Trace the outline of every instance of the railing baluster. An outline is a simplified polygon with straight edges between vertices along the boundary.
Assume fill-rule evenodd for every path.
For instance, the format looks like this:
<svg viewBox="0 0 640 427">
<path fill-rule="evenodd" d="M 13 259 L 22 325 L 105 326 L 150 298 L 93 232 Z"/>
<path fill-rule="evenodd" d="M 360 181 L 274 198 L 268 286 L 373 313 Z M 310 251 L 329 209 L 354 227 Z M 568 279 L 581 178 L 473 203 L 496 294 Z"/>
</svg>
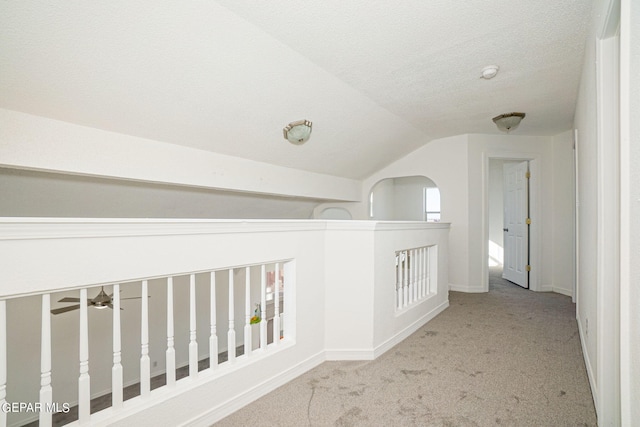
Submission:
<svg viewBox="0 0 640 427">
<path fill-rule="evenodd" d="M 403 295 L 402 290 L 402 252 L 396 252 L 396 296 L 397 308 L 400 309 L 402 308 Z"/>
<path fill-rule="evenodd" d="M 268 337 L 267 328 L 268 321 L 266 318 L 266 265 L 262 263 L 261 268 L 261 301 L 260 314 L 261 318 L 260 327 L 260 346 L 262 350 L 266 350 Z"/>
<path fill-rule="evenodd" d="M 437 254 L 435 246 L 429 246 L 426 257 L 427 257 L 427 268 L 426 275 L 427 287 L 429 294 L 434 293 L 434 284 L 432 280 L 432 275 L 435 269 L 437 269 L 437 258 L 434 260 L 436 254 Z"/>
<path fill-rule="evenodd" d="M 4 407 L 6 403 L 6 393 L 7 371 L 7 336 L 6 313 L 6 300 L 0 300 L 0 408 Z M 7 423 L 7 412 L 0 409 L 0 427 L 6 427 Z"/>
<path fill-rule="evenodd" d="M 274 308 L 273 331 L 273 340 L 274 344 L 278 345 L 280 341 L 280 312 L 279 308 L 280 290 L 280 264 L 276 262 L 275 267 L 275 281 Z"/>
<path fill-rule="evenodd" d="M 415 270 L 415 265 L 414 250 L 407 250 L 407 262 L 409 271 L 408 272 L 409 278 L 408 276 L 409 286 L 408 290 L 409 292 L 409 299 L 408 304 L 412 304 L 415 299 L 415 274 L 414 276 Z"/>
<path fill-rule="evenodd" d="M 233 363 L 236 358 L 236 338 L 234 320 L 234 273 L 233 269 L 229 269 L 228 281 L 229 291 L 228 303 L 229 305 L 229 326 L 228 333 L 227 346 L 228 362 Z"/>
<path fill-rule="evenodd" d="M 52 424 L 52 412 L 48 409 L 52 403 L 51 370 L 51 343 L 50 300 L 50 294 L 42 294 L 42 301 L 41 337 L 41 384 L 39 398 L 42 408 L 39 417 L 39 427 L 50 427 Z"/>
<path fill-rule="evenodd" d="M 429 294 L 429 290 L 427 284 L 428 259 L 428 247 L 424 247 L 422 250 L 422 263 L 421 276 L 423 292 L 423 297 L 428 295 Z"/>
<path fill-rule="evenodd" d="M 215 270 L 210 273 L 210 328 L 209 351 L 210 368 L 216 368 L 218 365 L 218 342 L 216 322 L 216 285 Z"/>
<path fill-rule="evenodd" d="M 171 276 L 167 278 L 167 343 L 166 356 L 166 384 L 169 386 L 175 386 L 176 382 L 176 364 L 175 359 L 174 336 L 174 296 L 173 277 Z"/>
<path fill-rule="evenodd" d="M 413 250 L 415 261 L 413 275 L 414 273 L 414 299 L 417 303 L 417 301 L 421 300 L 421 282 L 420 278 L 421 260 L 420 253 L 421 255 L 421 248 L 417 248 Z"/>
<path fill-rule="evenodd" d="M 251 307 L 250 284 L 250 267 L 246 266 L 245 269 L 245 316 L 244 339 L 244 355 L 248 357 L 251 355 L 252 347 L 252 330 L 250 322 L 251 316 Z"/>
<path fill-rule="evenodd" d="M 140 390 L 142 398 L 150 395 L 150 359 L 148 354 L 149 350 L 148 321 L 148 281 L 143 279 L 141 289 L 141 347 L 140 370 Z"/>
<path fill-rule="evenodd" d="M 189 377 L 195 377 L 198 373 L 198 348 L 196 339 L 197 335 L 196 310 L 196 297 L 195 278 L 195 274 L 190 274 L 190 331 L 189 354 Z"/>
<path fill-rule="evenodd" d="M 408 253 L 406 250 L 402 252 L 403 256 L 404 263 L 403 266 L 404 271 L 403 272 L 403 307 L 406 307 L 408 303 Z"/>
<path fill-rule="evenodd" d="M 79 317 L 80 328 L 79 339 L 80 374 L 78 381 L 78 418 L 79 424 L 89 423 L 90 419 L 90 386 L 88 340 L 88 307 L 87 288 L 80 289 L 80 304 Z"/>
<path fill-rule="evenodd" d="M 424 268 L 424 247 L 422 247 L 418 249 L 418 270 L 419 294 L 419 299 L 423 299 L 425 295 L 424 288 L 424 280 L 423 276 Z"/>
<path fill-rule="evenodd" d="M 114 284 L 112 301 L 113 311 L 113 354 L 112 379 L 112 406 L 114 409 L 118 409 L 122 407 L 123 399 L 123 368 L 121 362 L 121 325 L 120 302 L 120 288 L 119 284 Z"/>
</svg>

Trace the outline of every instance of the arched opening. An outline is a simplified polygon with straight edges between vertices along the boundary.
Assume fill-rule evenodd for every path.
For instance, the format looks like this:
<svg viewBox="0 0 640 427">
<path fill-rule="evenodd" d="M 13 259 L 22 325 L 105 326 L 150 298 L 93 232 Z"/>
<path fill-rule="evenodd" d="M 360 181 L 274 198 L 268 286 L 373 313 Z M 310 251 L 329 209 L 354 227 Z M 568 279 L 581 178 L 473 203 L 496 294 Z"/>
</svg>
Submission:
<svg viewBox="0 0 640 427">
<path fill-rule="evenodd" d="M 330 207 L 325 209 L 318 215 L 317 219 L 334 220 L 352 220 L 352 215 L 347 209 L 339 207 Z"/>
<path fill-rule="evenodd" d="M 369 196 L 369 218 L 377 220 L 405 220 L 418 221 L 439 222 L 441 217 L 440 198 L 440 190 L 434 181 L 424 176 L 387 178 L 380 181 L 373 186 Z"/>
</svg>

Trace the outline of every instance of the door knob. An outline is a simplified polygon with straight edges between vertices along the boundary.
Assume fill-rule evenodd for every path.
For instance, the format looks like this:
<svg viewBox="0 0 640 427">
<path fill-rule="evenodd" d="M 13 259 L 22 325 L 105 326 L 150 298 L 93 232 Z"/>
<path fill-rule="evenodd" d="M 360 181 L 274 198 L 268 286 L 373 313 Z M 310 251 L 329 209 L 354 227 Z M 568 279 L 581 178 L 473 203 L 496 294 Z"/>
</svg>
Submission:
<svg viewBox="0 0 640 427">
<path fill-rule="evenodd" d="M 510 230 L 507 228 L 503 228 L 503 231 L 507 232 Z"/>
</svg>

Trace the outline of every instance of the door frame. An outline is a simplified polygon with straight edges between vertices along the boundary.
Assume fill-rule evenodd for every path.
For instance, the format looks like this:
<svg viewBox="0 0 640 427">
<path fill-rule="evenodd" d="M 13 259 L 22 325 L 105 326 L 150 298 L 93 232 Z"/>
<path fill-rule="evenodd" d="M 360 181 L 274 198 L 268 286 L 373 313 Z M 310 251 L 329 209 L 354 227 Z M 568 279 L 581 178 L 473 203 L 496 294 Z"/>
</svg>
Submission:
<svg viewBox="0 0 640 427">
<path fill-rule="evenodd" d="M 596 381 L 597 396 L 595 400 L 598 423 L 602 425 L 621 425 L 621 377 L 620 302 L 620 246 L 621 240 L 620 225 L 620 162 L 621 139 L 620 130 L 620 97 L 622 93 L 620 77 L 620 1 L 614 0 L 609 5 L 606 18 L 596 41 L 596 94 L 597 98 L 596 111 L 597 133 L 596 145 L 597 155 L 596 187 L 597 197 L 597 253 L 596 304 L 597 321 L 596 326 Z"/>
<path fill-rule="evenodd" d="M 482 249 L 481 253 L 482 265 L 481 287 L 483 292 L 489 292 L 488 267 L 489 215 L 489 159 L 494 159 L 518 161 L 529 161 L 529 168 L 531 175 L 529 182 L 529 213 L 532 223 L 529 228 L 529 258 L 532 268 L 529 274 L 529 289 L 533 291 L 543 291 L 540 281 L 540 262 L 541 256 L 540 252 L 541 230 L 540 223 L 542 216 L 540 211 L 541 175 L 540 167 L 542 155 L 538 153 L 529 153 L 502 151 L 487 151 L 482 153 L 482 216 L 481 221 Z"/>
</svg>

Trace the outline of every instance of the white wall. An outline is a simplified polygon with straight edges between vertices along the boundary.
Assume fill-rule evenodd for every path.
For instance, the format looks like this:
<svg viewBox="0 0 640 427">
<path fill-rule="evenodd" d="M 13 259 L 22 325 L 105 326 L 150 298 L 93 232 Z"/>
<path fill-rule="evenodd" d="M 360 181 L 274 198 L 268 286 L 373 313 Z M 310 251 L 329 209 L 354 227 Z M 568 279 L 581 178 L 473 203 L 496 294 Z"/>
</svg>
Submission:
<svg viewBox="0 0 640 427">
<path fill-rule="evenodd" d="M 432 180 L 440 190 L 441 200 L 441 221 L 451 223 L 449 246 L 449 256 L 456 261 L 450 264 L 448 275 L 450 284 L 455 287 L 460 285 L 464 287 L 468 282 L 468 254 L 467 235 L 468 231 L 467 136 L 461 135 L 453 137 L 435 140 L 429 143 L 379 171 L 367 178 L 363 183 L 363 196 L 369 193 L 374 184 L 382 179 L 403 176 L 424 176 Z M 342 206 L 350 210 L 355 218 L 366 218 L 366 206 L 362 204 L 347 203 Z"/>
<path fill-rule="evenodd" d="M 57 217 L 132 218 L 291 218 L 308 219 L 320 199 L 271 196 L 262 194 L 239 192 L 113 179 L 14 169 L 0 168 L 0 193 L 2 200 L 0 204 L 0 217 Z"/>
<path fill-rule="evenodd" d="M 586 42 L 584 61 L 574 121 L 574 125 L 577 130 L 577 175 L 578 187 L 576 192 L 578 224 L 577 270 L 577 317 L 580 330 L 584 356 L 597 408 L 598 395 L 597 372 L 598 361 L 597 356 L 597 267 L 598 263 L 597 252 L 598 211 L 597 200 L 597 130 L 596 57 L 596 35 L 605 19 L 608 1 L 595 2 L 589 37 Z"/>
<path fill-rule="evenodd" d="M 424 206 L 424 189 L 427 185 L 428 180 L 423 177 L 412 177 L 400 177 L 394 179 L 395 206 L 395 210 L 393 219 L 400 220 L 421 221 L 425 219 Z"/>
<path fill-rule="evenodd" d="M 131 180 L 276 195 L 350 201 L 361 200 L 360 181 L 293 169 L 176 145 L 95 129 L 0 108 L 0 166 L 21 169 L 28 169 Z"/>
<path fill-rule="evenodd" d="M 487 275 L 487 259 L 483 254 L 486 244 L 482 236 L 485 217 L 485 193 L 488 198 L 488 159 L 493 157 L 505 159 L 533 159 L 536 163 L 535 169 L 539 174 L 531 179 L 539 190 L 534 227 L 538 227 L 533 238 L 538 240 L 537 286 L 532 288 L 541 291 L 557 290 L 563 293 L 573 285 L 564 282 L 567 272 L 560 269 L 557 277 L 554 268 L 554 255 L 567 264 L 563 269 L 571 269 L 572 251 L 565 246 L 565 240 L 572 241 L 571 227 L 554 235 L 554 224 L 573 224 L 572 214 L 564 208 L 555 211 L 554 200 L 561 200 L 565 203 L 573 198 L 569 187 L 564 183 L 554 187 L 555 180 L 565 180 L 572 167 L 572 160 L 567 149 L 567 137 L 559 137 L 564 143 L 564 148 L 554 149 L 554 138 L 511 135 L 489 135 L 471 134 L 435 140 L 374 174 L 363 182 L 363 201 L 374 184 L 385 178 L 416 175 L 425 176 L 433 180 L 440 190 L 441 196 L 442 222 L 451 222 L 449 257 L 454 260 L 449 267 L 449 278 L 452 291 L 481 292 L 486 291 Z M 354 218 L 366 218 L 367 208 L 364 203 L 344 203 L 339 205 L 351 211 Z M 487 174 L 487 189 L 483 187 L 485 170 Z M 549 249 L 557 245 L 561 248 L 553 252 Z"/>
</svg>

